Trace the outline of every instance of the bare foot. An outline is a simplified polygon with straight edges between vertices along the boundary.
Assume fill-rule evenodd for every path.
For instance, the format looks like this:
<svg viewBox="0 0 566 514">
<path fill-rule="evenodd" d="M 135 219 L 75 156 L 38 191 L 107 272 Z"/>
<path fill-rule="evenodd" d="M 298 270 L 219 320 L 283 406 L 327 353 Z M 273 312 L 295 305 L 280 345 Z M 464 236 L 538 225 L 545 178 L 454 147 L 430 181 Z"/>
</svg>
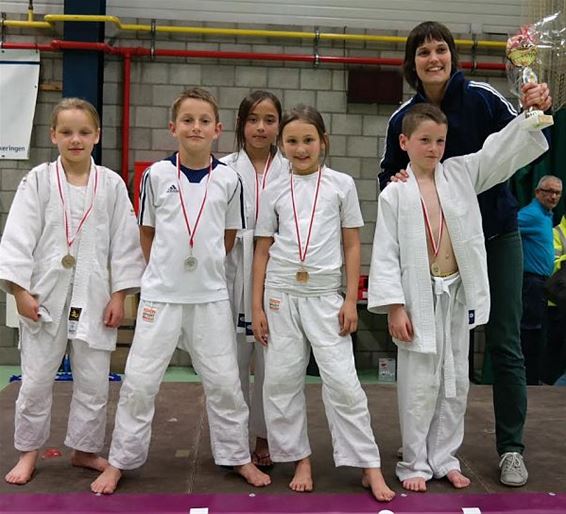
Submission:
<svg viewBox="0 0 566 514">
<path fill-rule="evenodd" d="M 101 457 L 94 453 L 85 452 L 77 450 L 73 450 L 71 457 L 71 465 L 78 467 L 82 467 L 96 470 L 97 471 L 103 472 L 109 464 L 105 458 Z"/>
<path fill-rule="evenodd" d="M 252 462 L 257 466 L 271 466 L 272 464 L 269 451 L 268 442 L 266 438 L 257 437 L 255 449 L 252 455 Z"/>
<path fill-rule="evenodd" d="M 91 483 L 91 491 L 95 493 L 106 494 L 113 494 L 117 487 L 122 474 L 121 470 L 109 464 L 108 464 L 102 473 L 98 477 L 96 480 Z"/>
<path fill-rule="evenodd" d="M 293 478 L 289 485 L 290 489 L 297 492 L 311 492 L 314 486 L 312 476 L 312 472 L 310 458 L 307 457 L 296 462 L 295 473 Z"/>
<path fill-rule="evenodd" d="M 271 484 L 271 480 L 270 476 L 264 473 L 257 468 L 253 463 L 249 462 L 249 463 L 239 466 L 234 466 L 233 469 L 239 474 L 251 485 L 258 487 L 262 487 L 267 486 Z"/>
<path fill-rule="evenodd" d="M 386 484 L 382 474 L 380 468 L 365 468 L 362 473 L 362 483 L 363 487 L 371 489 L 373 495 L 378 501 L 385 502 L 389 502 L 394 498 L 395 494 Z"/>
<path fill-rule="evenodd" d="M 425 479 L 421 477 L 416 477 L 407 479 L 402 482 L 403 488 L 410 491 L 419 492 L 426 492 L 427 488 Z"/>
<path fill-rule="evenodd" d="M 11 484 L 18 485 L 23 485 L 30 481 L 33 475 L 39 454 L 39 450 L 32 450 L 34 451 L 21 452 L 18 462 L 5 476 L 5 481 Z"/>
<path fill-rule="evenodd" d="M 452 470 L 446 474 L 446 478 L 449 480 L 453 487 L 458 489 L 467 487 L 471 484 L 471 480 L 465 476 L 458 470 Z"/>
</svg>

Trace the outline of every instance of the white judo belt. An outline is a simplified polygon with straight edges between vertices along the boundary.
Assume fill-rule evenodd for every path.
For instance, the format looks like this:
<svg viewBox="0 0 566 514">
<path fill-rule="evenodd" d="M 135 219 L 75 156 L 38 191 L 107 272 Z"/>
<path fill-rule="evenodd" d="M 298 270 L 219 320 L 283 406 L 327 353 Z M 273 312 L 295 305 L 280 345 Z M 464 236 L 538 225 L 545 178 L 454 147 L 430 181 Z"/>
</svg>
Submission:
<svg viewBox="0 0 566 514">
<path fill-rule="evenodd" d="M 460 280 L 459 272 L 447 277 L 431 277 L 433 287 L 433 291 L 436 298 L 435 307 L 435 328 L 437 340 L 439 344 L 437 349 L 440 353 L 436 372 L 437 376 L 441 371 L 441 367 L 444 377 L 444 393 L 446 398 L 452 398 L 456 397 L 456 383 L 454 357 L 452 342 L 451 326 L 452 320 L 452 311 L 455 298 L 453 298 L 457 290 L 453 285 Z"/>
</svg>

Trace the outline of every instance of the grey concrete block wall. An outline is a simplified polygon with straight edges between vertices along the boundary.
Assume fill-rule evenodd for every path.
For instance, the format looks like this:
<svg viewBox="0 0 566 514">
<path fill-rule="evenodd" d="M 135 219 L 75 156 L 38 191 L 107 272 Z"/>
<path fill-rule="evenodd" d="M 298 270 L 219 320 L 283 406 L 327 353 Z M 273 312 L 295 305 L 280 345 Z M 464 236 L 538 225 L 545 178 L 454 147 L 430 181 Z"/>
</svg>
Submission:
<svg viewBox="0 0 566 514">
<path fill-rule="evenodd" d="M 224 131 L 214 149 L 221 155 L 234 151 L 234 127 L 238 106 L 242 98 L 253 89 L 266 88 L 277 94 L 287 108 L 299 102 L 314 105 L 322 112 L 331 141 L 328 163 L 334 168 L 350 174 L 355 178 L 366 227 L 362 231 L 362 273 L 368 273 L 376 212 L 376 177 L 389 117 L 399 105 L 353 104 L 347 102 L 347 68 L 341 65 L 322 65 L 315 67 L 308 63 L 203 59 L 165 59 L 133 58 L 131 74 L 130 139 L 130 173 L 136 161 L 148 161 L 160 159 L 175 150 L 177 144 L 168 131 L 169 107 L 175 97 L 186 87 L 200 86 L 208 89 L 218 98 Z M 0 161 L 0 231 L 3 227 L 11 200 L 19 182 L 28 169 L 56 156 L 49 138 L 49 120 L 52 107 L 60 98 L 60 92 L 45 90 L 44 85 L 60 84 L 62 79 L 62 54 L 51 53 L 41 55 L 40 86 L 33 131 L 30 161 Z M 115 170 L 120 170 L 121 160 L 122 91 L 123 73 L 122 63 L 116 56 L 106 56 L 103 117 L 103 164 Z M 312 55 L 311 41 L 279 40 L 257 40 L 203 36 L 176 35 L 158 36 L 157 47 L 300 54 Z M 376 367 L 378 357 L 395 354 L 387 332 L 384 317 L 369 314 L 361 307 L 356 346 L 359 367 Z M 335 55 L 403 57 L 403 48 L 399 45 L 354 42 L 345 44 L 320 41 L 319 52 L 324 55 Z M 4 318 L 0 316 L 0 364 L 6 364 L 17 358 L 17 331 L 4 328 Z M 115 32 L 114 46 L 149 46 L 147 34 Z M 501 75 L 474 75 L 474 79 L 489 81 L 505 95 L 507 90 L 506 79 Z M 26 40 L 43 42 L 51 38 L 43 34 L 15 36 L 9 31 L 7 41 Z M 405 83 L 402 98 L 407 99 L 412 95 L 412 91 Z M 0 293 L 0 310 L 5 308 L 5 297 Z M 148 20 L 131 20 L 144 23 Z M 289 30 L 301 30 L 300 26 Z"/>
</svg>

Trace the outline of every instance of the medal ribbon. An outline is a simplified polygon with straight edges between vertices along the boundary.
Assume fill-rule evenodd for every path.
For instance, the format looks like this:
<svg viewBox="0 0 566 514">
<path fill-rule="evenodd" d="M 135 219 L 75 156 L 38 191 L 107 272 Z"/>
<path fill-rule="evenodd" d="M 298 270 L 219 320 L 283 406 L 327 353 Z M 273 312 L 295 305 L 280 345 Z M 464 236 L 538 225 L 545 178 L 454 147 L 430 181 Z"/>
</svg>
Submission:
<svg viewBox="0 0 566 514">
<path fill-rule="evenodd" d="M 258 175 L 256 171 L 255 176 L 255 180 L 256 184 L 255 191 L 255 221 L 257 222 L 259 210 L 259 200 L 260 192 Z M 265 189 L 267 182 L 267 175 L 272 161 L 272 157 L 271 152 L 264 166 L 261 192 Z"/>
<path fill-rule="evenodd" d="M 185 205 L 180 179 L 181 174 L 180 165 L 179 152 L 176 156 L 177 174 L 177 178 L 179 190 L 179 195 L 183 214 L 189 237 L 189 244 L 191 251 L 194 245 L 194 240 L 199 222 L 206 202 L 209 184 L 212 171 L 212 157 L 210 160 L 207 181 L 204 195 L 193 229 L 191 230 L 187 211 Z"/>
<path fill-rule="evenodd" d="M 95 173 L 94 182 L 94 188 L 90 206 L 85 211 L 73 236 L 70 236 L 69 218 L 63 192 L 62 182 L 60 177 L 59 158 L 56 162 L 56 172 L 58 188 L 64 212 L 64 222 L 68 251 L 70 254 L 70 249 L 75 240 L 87 219 L 92 211 L 98 184 L 98 168 L 94 166 Z"/>
<path fill-rule="evenodd" d="M 442 209 L 439 204 L 440 211 L 439 220 L 439 229 L 438 240 L 435 242 L 429 217 L 425 202 L 421 195 L 421 202 L 424 215 L 427 232 L 430 239 L 431 244 L 433 251 L 434 257 L 437 257 L 440 249 L 440 245 L 442 238 L 443 232 L 444 218 Z"/>
<path fill-rule="evenodd" d="M 309 225 L 308 233 L 304 251 L 302 249 L 301 240 L 296 207 L 294 191 L 293 173 L 290 174 L 291 196 L 296 232 L 299 253 L 299 257 L 301 264 L 305 261 L 310 240 L 315 213 L 319 193 L 322 171 L 321 165 L 319 167 L 317 172 L 318 174 L 316 188 Z"/>
</svg>

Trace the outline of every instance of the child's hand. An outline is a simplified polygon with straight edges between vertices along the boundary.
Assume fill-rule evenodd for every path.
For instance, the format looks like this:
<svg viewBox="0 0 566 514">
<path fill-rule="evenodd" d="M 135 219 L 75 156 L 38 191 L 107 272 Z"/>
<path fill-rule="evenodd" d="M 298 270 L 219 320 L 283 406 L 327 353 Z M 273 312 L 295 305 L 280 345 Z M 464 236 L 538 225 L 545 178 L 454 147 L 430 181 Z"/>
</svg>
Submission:
<svg viewBox="0 0 566 514">
<path fill-rule="evenodd" d="M 357 323 L 358 319 L 356 303 L 350 300 L 345 300 L 339 312 L 339 316 L 340 330 L 339 335 L 344 336 L 352 333 L 357 330 Z"/>
<path fill-rule="evenodd" d="M 37 322 L 40 318 L 39 312 L 39 304 L 35 297 L 32 295 L 25 289 L 19 288 L 14 294 L 17 307 L 17 310 L 20 315 L 30 319 Z"/>
<path fill-rule="evenodd" d="M 118 293 L 113 294 L 105 309 L 103 321 L 105 326 L 109 328 L 116 328 L 122 323 L 124 316 L 124 303 L 125 295 Z"/>
<path fill-rule="evenodd" d="M 402 169 L 390 178 L 390 182 L 405 182 L 408 180 L 409 176 L 408 172 L 404 169 Z"/>
<path fill-rule="evenodd" d="M 266 347 L 268 343 L 268 338 L 269 332 L 267 319 L 265 313 L 263 309 L 259 309 L 254 311 L 253 315 L 252 328 L 256 341 L 260 343 Z"/>
<path fill-rule="evenodd" d="M 525 110 L 531 107 L 533 107 L 542 111 L 546 111 L 550 109 L 552 105 L 552 98 L 549 91 L 548 85 L 545 83 L 525 83 L 521 89 L 521 104 Z"/>
<path fill-rule="evenodd" d="M 413 328 L 408 314 L 404 306 L 405 305 L 394 305 L 390 307 L 388 314 L 388 328 L 391 336 L 403 342 L 411 342 L 413 338 Z"/>
</svg>

